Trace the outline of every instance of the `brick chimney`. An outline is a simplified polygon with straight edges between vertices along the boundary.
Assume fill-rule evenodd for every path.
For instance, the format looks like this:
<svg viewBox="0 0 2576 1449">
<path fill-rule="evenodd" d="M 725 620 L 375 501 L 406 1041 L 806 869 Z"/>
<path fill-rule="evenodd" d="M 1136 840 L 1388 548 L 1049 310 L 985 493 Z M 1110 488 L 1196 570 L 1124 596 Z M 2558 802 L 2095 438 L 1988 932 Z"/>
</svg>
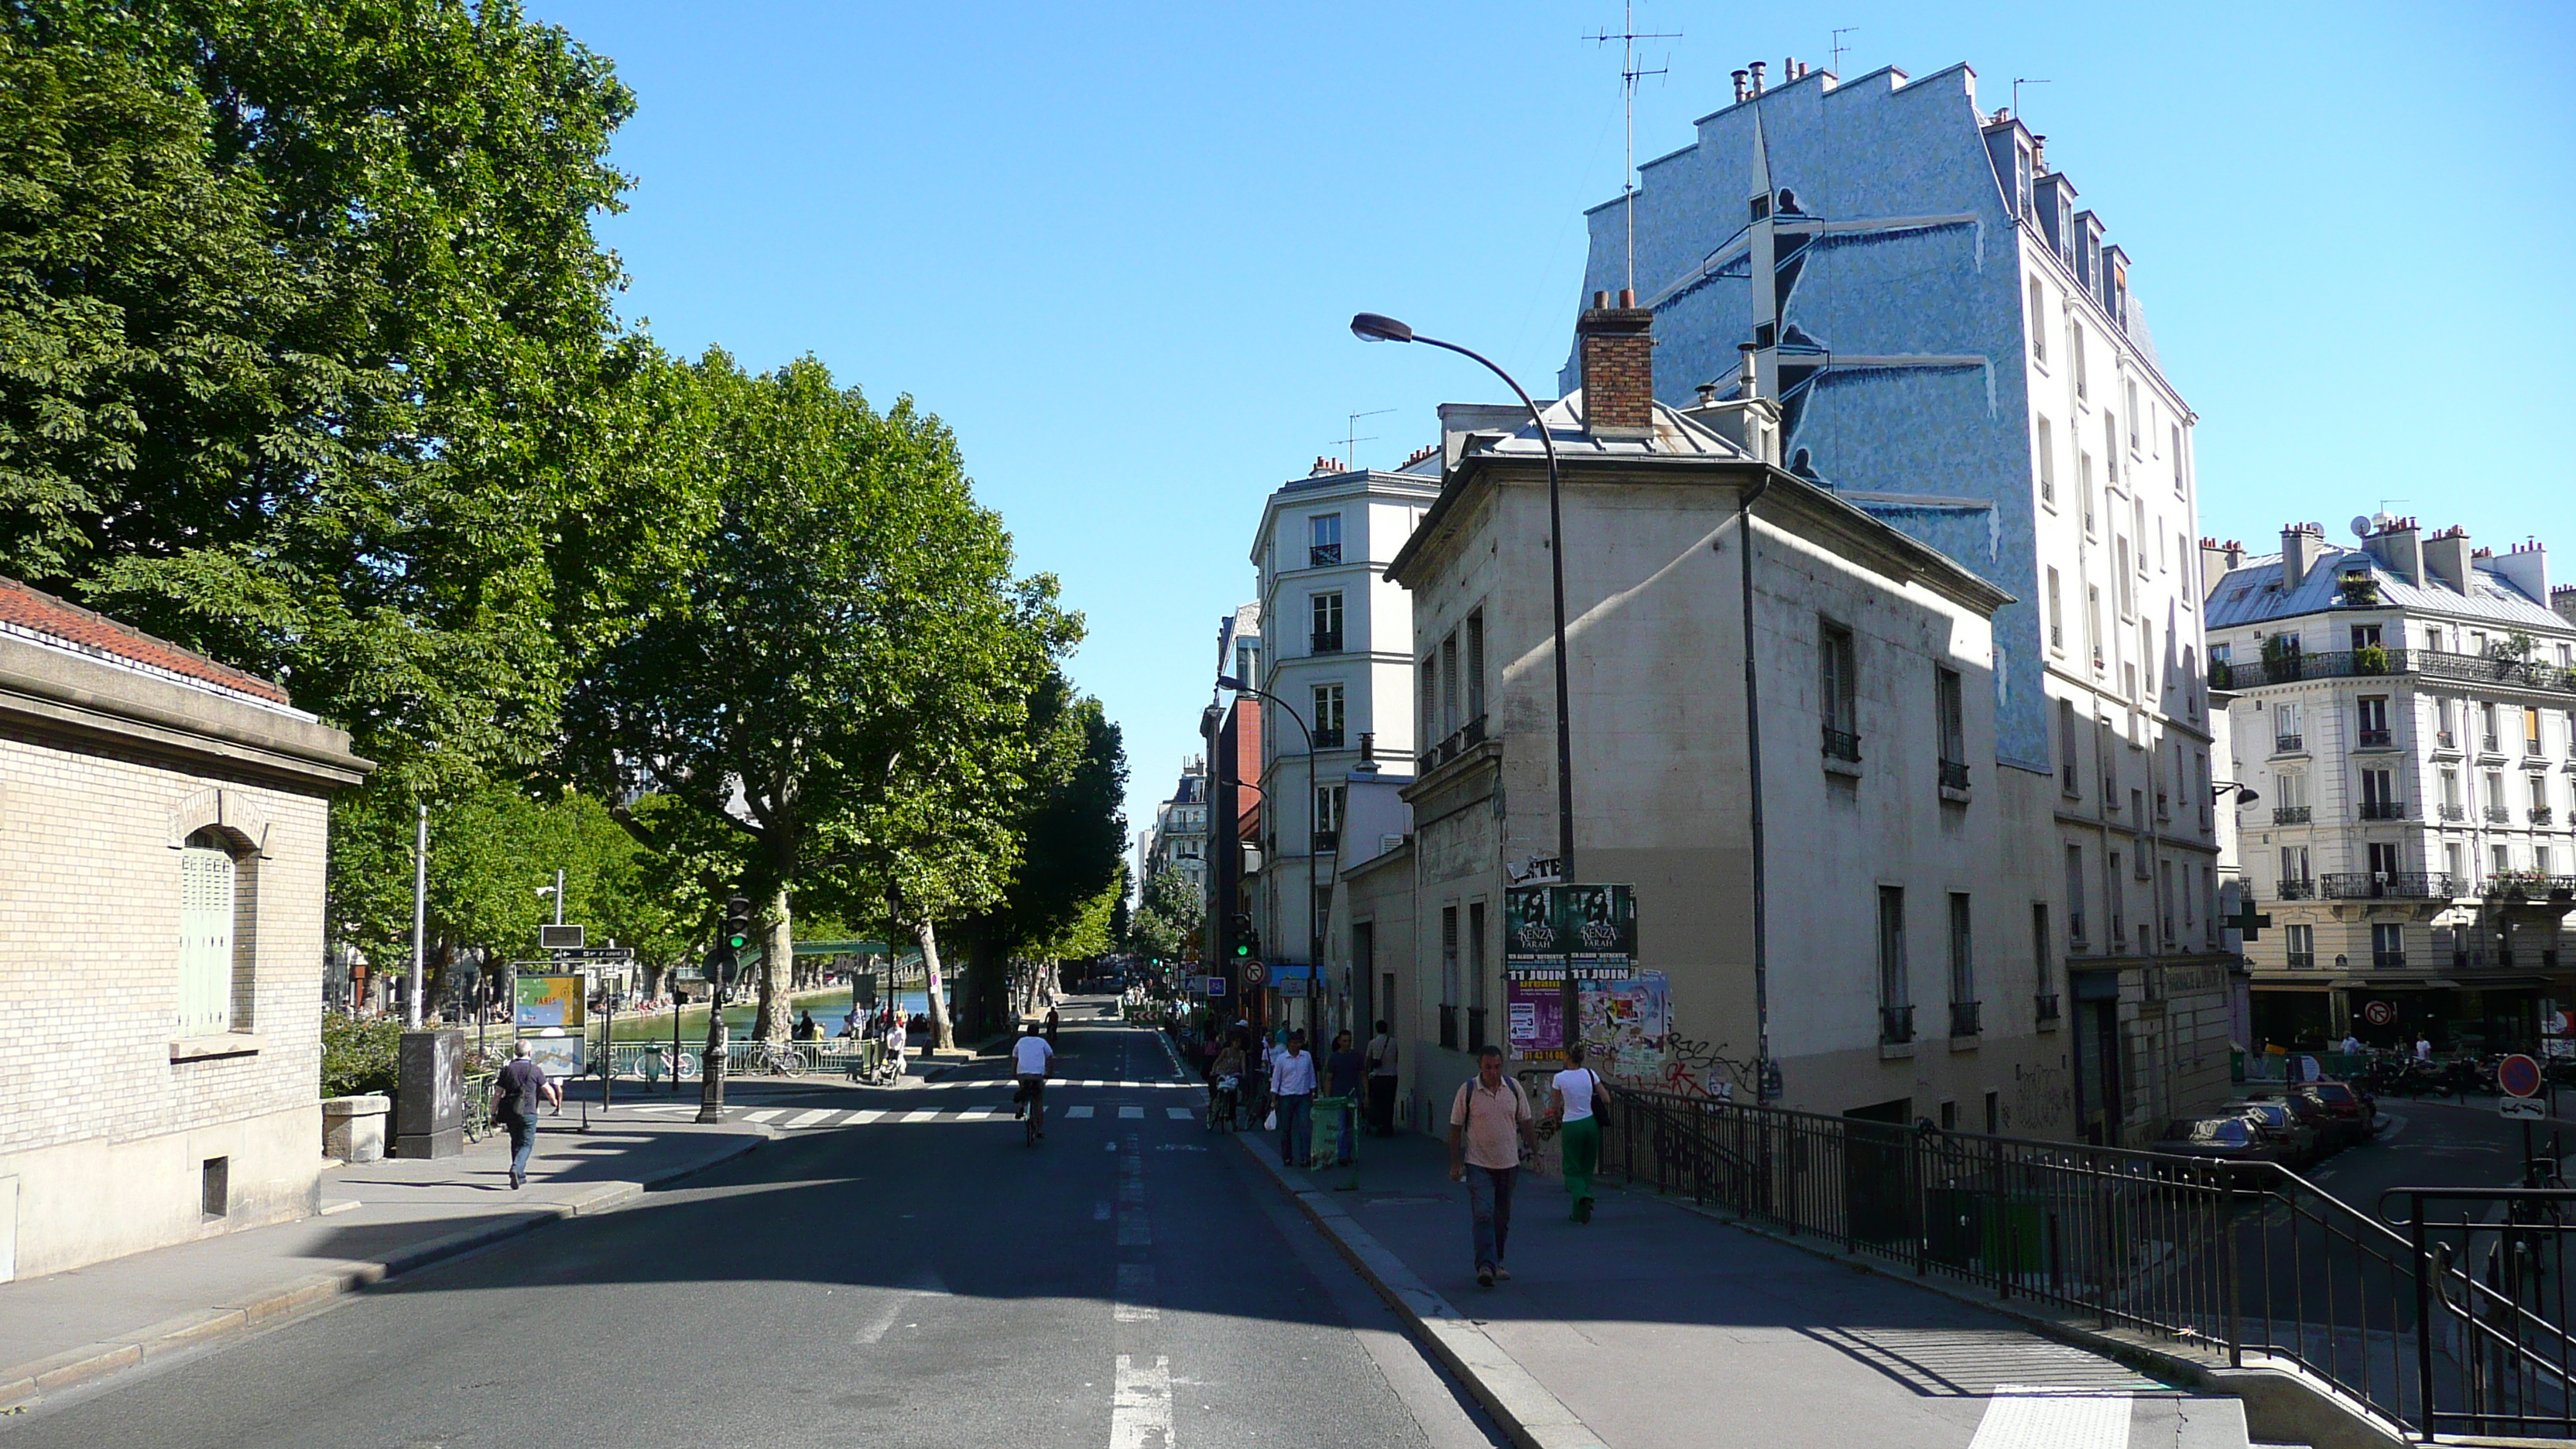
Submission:
<svg viewBox="0 0 2576 1449">
<path fill-rule="evenodd" d="M 1652 313 L 1634 306 L 1633 292 L 1621 290 L 1615 308 L 1607 291 L 1595 292 L 1592 305 L 1578 319 L 1584 421 L 1588 433 L 1595 438 L 1644 438 L 1653 435 Z"/>
</svg>

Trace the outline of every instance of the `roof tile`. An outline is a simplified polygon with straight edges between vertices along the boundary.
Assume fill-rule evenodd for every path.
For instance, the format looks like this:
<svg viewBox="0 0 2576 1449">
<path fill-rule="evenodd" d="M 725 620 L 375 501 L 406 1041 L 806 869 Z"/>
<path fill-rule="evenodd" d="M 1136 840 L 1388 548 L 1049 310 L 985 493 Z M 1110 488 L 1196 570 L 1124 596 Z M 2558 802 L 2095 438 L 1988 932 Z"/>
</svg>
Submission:
<svg viewBox="0 0 2576 1449">
<path fill-rule="evenodd" d="M 153 672 L 169 674 L 283 706 L 291 703 L 285 690 L 273 682 L 221 664 L 189 650 L 70 603 L 17 580 L 0 575 L 0 627 L 35 633 L 79 652 L 104 657 Z"/>
</svg>

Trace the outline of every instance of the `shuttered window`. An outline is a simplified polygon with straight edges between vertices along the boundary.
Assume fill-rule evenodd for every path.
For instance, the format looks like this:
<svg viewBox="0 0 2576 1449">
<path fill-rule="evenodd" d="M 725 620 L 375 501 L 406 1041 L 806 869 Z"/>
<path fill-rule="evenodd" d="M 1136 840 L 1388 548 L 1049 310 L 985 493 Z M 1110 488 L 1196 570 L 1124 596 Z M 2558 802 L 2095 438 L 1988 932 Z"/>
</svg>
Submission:
<svg viewBox="0 0 2576 1449">
<path fill-rule="evenodd" d="M 184 1037 L 216 1034 L 230 1030 L 232 1019 L 235 909 L 235 862 L 225 850 L 190 845 L 181 851 L 181 899 L 177 1034 Z"/>
</svg>

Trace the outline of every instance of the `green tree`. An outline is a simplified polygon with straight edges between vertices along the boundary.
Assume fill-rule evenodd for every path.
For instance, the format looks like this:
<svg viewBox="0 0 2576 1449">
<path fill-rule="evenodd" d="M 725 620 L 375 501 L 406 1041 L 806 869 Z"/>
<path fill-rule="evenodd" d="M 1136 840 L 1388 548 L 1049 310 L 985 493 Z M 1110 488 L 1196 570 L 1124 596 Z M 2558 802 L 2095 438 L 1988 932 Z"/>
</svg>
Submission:
<svg viewBox="0 0 2576 1449">
<path fill-rule="evenodd" d="M 666 572 L 636 592 L 640 623 L 589 656 L 568 697 L 565 765 L 611 797 L 647 783 L 670 803 L 654 816 L 623 811 L 620 823 L 715 896 L 739 885 L 766 917 L 757 1034 L 785 1036 L 792 969 L 791 893 L 805 890 L 821 908 L 858 920 L 884 912 L 921 940 L 933 978 L 932 1014 L 946 1044 L 946 1003 L 938 985 L 936 923 L 985 905 L 1007 881 L 1015 846 L 1000 811 L 1037 753 L 1027 734 L 1028 698 L 1080 627 L 1055 604 L 1053 580 L 1014 578 L 1010 543 L 997 515 L 975 503 L 951 434 L 906 398 L 880 413 L 811 358 L 757 377 L 712 351 L 677 381 L 669 466 L 685 472 L 702 525 Z"/>
<path fill-rule="evenodd" d="M 1181 959 L 1185 945 L 1202 928 L 1204 909 L 1197 890 L 1175 870 L 1158 869 L 1149 877 L 1128 931 L 1127 949 L 1134 954 L 1168 963 Z"/>
</svg>

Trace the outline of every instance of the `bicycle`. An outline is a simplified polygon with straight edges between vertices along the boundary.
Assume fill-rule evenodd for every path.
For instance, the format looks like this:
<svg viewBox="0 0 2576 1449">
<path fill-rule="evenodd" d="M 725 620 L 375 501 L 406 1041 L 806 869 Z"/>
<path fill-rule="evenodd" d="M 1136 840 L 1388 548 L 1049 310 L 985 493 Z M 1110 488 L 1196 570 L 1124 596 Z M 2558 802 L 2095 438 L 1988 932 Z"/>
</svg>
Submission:
<svg viewBox="0 0 2576 1449">
<path fill-rule="evenodd" d="M 1232 1133 L 1240 1129 L 1239 1114 L 1240 1098 L 1239 1079 L 1232 1075 L 1219 1078 L 1211 1087 L 1209 1100 L 1205 1115 L 1206 1130 Z"/>
<path fill-rule="evenodd" d="M 1044 1079 L 1040 1078 L 1033 1083 L 1025 1080 L 1020 1084 L 1025 1095 L 1024 1144 L 1033 1147 L 1043 1138 Z"/>
<path fill-rule="evenodd" d="M 760 1042 L 753 1045 L 744 1062 L 746 1073 L 756 1070 L 774 1076 L 801 1077 L 811 1070 L 812 1062 L 803 1048 L 792 1043 Z"/>
</svg>

